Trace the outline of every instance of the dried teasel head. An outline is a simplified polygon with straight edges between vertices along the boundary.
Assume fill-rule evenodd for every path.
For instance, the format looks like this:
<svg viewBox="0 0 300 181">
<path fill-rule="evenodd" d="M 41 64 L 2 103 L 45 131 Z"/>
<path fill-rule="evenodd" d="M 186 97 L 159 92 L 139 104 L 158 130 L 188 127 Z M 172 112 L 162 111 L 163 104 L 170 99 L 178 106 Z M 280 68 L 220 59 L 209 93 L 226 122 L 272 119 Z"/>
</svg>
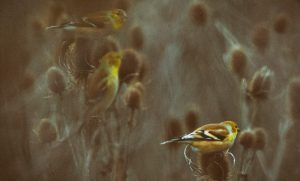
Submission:
<svg viewBox="0 0 300 181">
<path fill-rule="evenodd" d="M 42 118 L 40 122 L 38 128 L 37 133 L 39 140 L 43 143 L 49 143 L 55 141 L 57 138 L 57 131 L 55 127 L 50 121 L 48 118 Z"/>
<path fill-rule="evenodd" d="M 133 80 L 134 80 L 138 77 L 141 65 L 141 61 L 139 53 L 132 49 L 126 49 L 123 51 L 122 64 L 119 71 L 119 77 L 122 82 L 129 83 Z"/>
<path fill-rule="evenodd" d="M 66 82 L 65 77 L 63 71 L 56 67 L 52 67 L 48 69 L 47 74 L 48 83 L 48 87 L 53 93 L 60 94 L 66 89 Z"/>
<path fill-rule="evenodd" d="M 94 66 L 94 67 L 98 67 L 99 65 L 99 58 L 103 57 L 103 56 L 109 52 L 114 51 L 118 51 L 120 50 L 120 46 L 118 40 L 110 36 L 108 36 L 99 43 L 99 41 L 98 40 L 96 44 L 92 49 L 92 56 L 90 60 L 90 64 Z"/>
<path fill-rule="evenodd" d="M 287 32 L 290 22 L 290 17 L 286 14 L 282 13 L 278 15 L 277 15 L 274 20 L 273 25 L 273 27 L 274 31 L 280 34 L 283 34 Z"/>
<path fill-rule="evenodd" d="M 199 112 L 196 108 L 192 108 L 186 112 L 185 116 L 184 120 L 185 118 L 185 124 L 187 132 L 191 132 L 197 128 L 199 117 Z"/>
<path fill-rule="evenodd" d="M 271 90 L 272 82 L 272 77 L 273 73 L 272 72 L 268 67 L 265 66 L 263 67 L 257 71 L 255 73 L 251 80 L 250 84 L 248 86 L 248 90 L 247 90 L 250 97 L 257 100 L 262 100 L 268 98 L 269 95 Z"/>
<path fill-rule="evenodd" d="M 265 50 L 269 45 L 270 38 L 270 34 L 269 30 L 265 25 L 261 24 L 255 26 L 253 35 L 252 36 L 252 42 L 256 47 L 256 48 L 262 52 L 266 51 Z"/>
<path fill-rule="evenodd" d="M 174 117 L 172 117 L 167 120 L 166 119 L 165 129 L 164 134 L 165 132 L 164 140 L 168 140 L 182 135 L 183 133 L 183 129 L 181 123 L 181 122 L 178 118 Z M 169 150 L 171 151 L 176 150 L 178 149 L 180 144 L 173 143 L 175 144 L 168 144 L 166 145 Z"/>
<path fill-rule="evenodd" d="M 128 87 L 125 93 L 125 102 L 127 106 L 128 107 L 133 110 L 137 110 L 141 108 L 142 106 L 142 94 L 141 87 L 137 85 L 132 85 Z"/>
<path fill-rule="evenodd" d="M 257 128 L 253 129 L 253 131 L 255 136 L 254 149 L 259 150 L 263 150 L 265 147 L 267 143 L 267 134 L 265 130 L 266 129 L 260 128 Z"/>
<path fill-rule="evenodd" d="M 238 140 L 237 140 L 239 144 L 243 146 L 245 150 L 246 149 L 253 148 L 253 145 L 254 147 L 256 137 L 253 131 L 249 130 L 244 130 L 246 131 L 242 131 L 239 135 Z"/>
<path fill-rule="evenodd" d="M 199 167 L 203 170 L 203 175 L 207 175 L 207 179 L 210 180 L 228 180 L 230 176 L 230 167 L 228 159 L 225 153 L 223 152 L 216 152 L 214 153 L 200 154 L 199 152 L 198 157 L 198 163 Z"/>
<path fill-rule="evenodd" d="M 230 60 L 229 58 L 230 67 L 231 71 L 240 79 L 244 78 L 247 66 L 247 56 L 244 50 L 240 48 L 234 48 L 230 53 Z"/>
<path fill-rule="evenodd" d="M 289 101 L 288 99 L 289 105 L 289 112 L 291 117 L 295 122 L 299 122 L 300 120 L 300 79 L 299 78 L 297 79 L 293 79 L 289 84 L 288 91 L 288 95 Z"/>
<path fill-rule="evenodd" d="M 139 26 L 135 26 L 131 28 L 130 33 L 130 43 L 133 48 L 139 50 L 143 48 L 144 44 L 144 34 L 142 28 Z"/>
<path fill-rule="evenodd" d="M 208 9 L 206 5 L 207 4 L 201 3 L 196 3 L 191 6 L 190 11 L 189 13 L 193 23 L 196 25 L 205 25 L 208 19 Z"/>
</svg>

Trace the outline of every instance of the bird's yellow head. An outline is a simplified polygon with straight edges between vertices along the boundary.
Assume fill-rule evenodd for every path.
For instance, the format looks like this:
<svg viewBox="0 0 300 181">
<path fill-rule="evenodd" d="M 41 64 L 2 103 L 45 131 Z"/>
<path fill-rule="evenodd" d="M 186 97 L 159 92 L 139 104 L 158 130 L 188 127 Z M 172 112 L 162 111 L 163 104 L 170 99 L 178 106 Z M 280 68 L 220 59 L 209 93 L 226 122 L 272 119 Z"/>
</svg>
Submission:
<svg viewBox="0 0 300 181">
<path fill-rule="evenodd" d="M 232 133 L 237 134 L 237 133 L 239 130 L 237 123 L 233 121 L 229 120 L 223 122 L 220 124 L 223 124 L 225 126 L 229 126 L 231 128 L 232 132 Z"/>
<path fill-rule="evenodd" d="M 119 69 L 121 65 L 122 53 L 120 52 L 115 51 L 111 51 L 109 52 L 103 56 L 102 60 L 101 58 L 101 63 L 103 63 L 108 66 L 116 69 L 119 70 Z"/>
<path fill-rule="evenodd" d="M 110 11 L 109 10 L 108 16 L 112 25 L 112 27 L 116 30 L 120 29 L 123 25 L 126 19 L 127 19 L 127 15 L 125 11 L 121 9 L 114 9 Z"/>
</svg>

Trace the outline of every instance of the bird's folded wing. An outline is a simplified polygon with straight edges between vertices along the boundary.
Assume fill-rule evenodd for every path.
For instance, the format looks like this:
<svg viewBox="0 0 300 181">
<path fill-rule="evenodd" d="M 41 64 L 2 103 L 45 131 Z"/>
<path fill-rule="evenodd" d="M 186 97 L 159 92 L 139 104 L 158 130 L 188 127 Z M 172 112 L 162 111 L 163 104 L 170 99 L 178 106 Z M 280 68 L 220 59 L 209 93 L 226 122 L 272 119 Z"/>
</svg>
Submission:
<svg viewBox="0 0 300 181">
<path fill-rule="evenodd" d="M 208 124 L 204 126 L 195 131 L 195 133 L 201 136 L 204 140 L 211 141 L 221 141 L 225 139 L 228 134 L 229 134 L 227 129 L 222 125 L 218 124 Z"/>
</svg>

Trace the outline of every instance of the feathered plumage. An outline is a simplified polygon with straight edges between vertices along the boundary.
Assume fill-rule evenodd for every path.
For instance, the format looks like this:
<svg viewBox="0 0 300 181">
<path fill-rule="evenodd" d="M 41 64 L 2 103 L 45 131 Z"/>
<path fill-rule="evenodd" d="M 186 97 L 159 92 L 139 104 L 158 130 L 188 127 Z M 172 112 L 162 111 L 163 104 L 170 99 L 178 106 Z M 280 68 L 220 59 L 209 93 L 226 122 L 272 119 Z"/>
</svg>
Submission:
<svg viewBox="0 0 300 181">
<path fill-rule="evenodd" d="M 224 122 L 212 124 L 207 124 L 186 135 L 166 141 L 160 144 L 179 143 L 190 144 L 190 145 L 198 150 L 203 153 L 206 153 L 222 151 L 229 149 L 233 144 L 235 140 L 238 130 L 237 124 L 235 122 L 231 121 L 224 121 Z"/>
</svg>

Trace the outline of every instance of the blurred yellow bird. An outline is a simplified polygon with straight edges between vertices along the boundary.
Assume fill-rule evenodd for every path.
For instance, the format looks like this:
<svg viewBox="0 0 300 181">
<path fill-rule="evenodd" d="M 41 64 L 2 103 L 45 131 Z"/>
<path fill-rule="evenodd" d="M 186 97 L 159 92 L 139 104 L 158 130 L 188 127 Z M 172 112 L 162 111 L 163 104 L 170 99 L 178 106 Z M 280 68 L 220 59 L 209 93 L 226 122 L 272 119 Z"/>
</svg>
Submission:
<svg viewBox="0 0 300 181">
<path fill-rule="evenodd" d="M 118 76 L 121 63 L 122 56 L 121 52 L 111 51 L 104 55 L 100 60 L 100 64 L 98 68 L 93 73 L 89 75 L 87 82 L 86 91 L 86 96 L 87 102 L 91 104 L 95 104 L 96 109 L 92 112 L 97 112 L 101 111 L 102 112 L 107 110 L 113 102 L 117 94 L 119 86 L 119 76 Z"/>
<path fill-rule="evenodd" d="M 46 28 L 47 30 L 54 29 L 62 29 L 72 31 L 83 31 L 83 32 L 96 30 L 95 31 L 107 28 L 107 26 L 109 26 L 114 30 L 119 30 L 123 25 L 127 17 L 127 15 L 125 11 L 121 9 L 113 9 L 113 10 L 97 12 L 80 18 L 73 21 L 71 21 L 55 26 L 50 26 Z"/>
<path fill-rule="evenodd" d="M 186 135 L 166 141 L 161 143 L 162 144 L 175 143 L 182 143 L 191 145 L 193 148 L 202 153 L 207 153 L 218 152 L 227 150 L 232 146 L 234 142 L 238 132 L 238 128 L 237 124 L 233 121 L 223 121 L 225 122 L 209 124 L 204 125 L 192 132 Z"/>
<path fill-rule="evenodd" d="M 89 118 L 95 116 L 97 117 L 106 111 L 112 104 L 118 92 L 119 86 L 119 70 L 121 65 L 122 53 L 114 51 L 110 51 L 101 58 L 99 67 L 93 73 L 88 76 L 85 94 L 87 104 L 91 106 L 90 107 L 85 114 L 83 122 L 80 123 L 74 134 L 70 134 L 71 136 L 76 134 L 80 132 L 89 120 Z"/>
</svg>

